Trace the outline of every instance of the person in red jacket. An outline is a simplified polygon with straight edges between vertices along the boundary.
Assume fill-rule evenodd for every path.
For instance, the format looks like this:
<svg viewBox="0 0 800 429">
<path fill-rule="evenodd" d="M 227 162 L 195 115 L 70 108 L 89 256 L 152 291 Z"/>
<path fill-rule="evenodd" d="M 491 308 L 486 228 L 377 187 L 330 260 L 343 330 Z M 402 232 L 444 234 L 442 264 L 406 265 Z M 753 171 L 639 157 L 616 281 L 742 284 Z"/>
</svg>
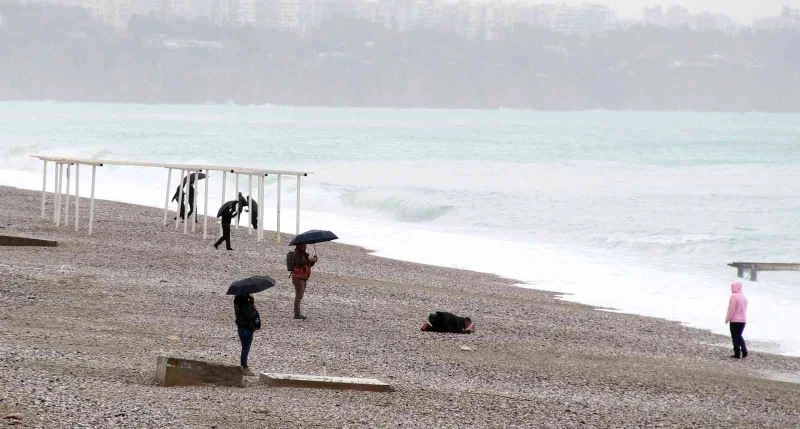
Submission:
<svg viewBox="0 0 800 429">
<path fill-rule="evenodd" d="M 297 244 L 294 253 L 294 267 L 291 273 L 292 282 L 295 288 L 294 311 L 294 319 L 306 320 L 306 316 L 302 315 L 300 310 L 301 302 L 305 292 L 307 282 L 311 274 L 311 268 L 316 263 L 318 259 L 316 255 L 310 257 L 306 250 L 306 244 Z"/>
</svg>

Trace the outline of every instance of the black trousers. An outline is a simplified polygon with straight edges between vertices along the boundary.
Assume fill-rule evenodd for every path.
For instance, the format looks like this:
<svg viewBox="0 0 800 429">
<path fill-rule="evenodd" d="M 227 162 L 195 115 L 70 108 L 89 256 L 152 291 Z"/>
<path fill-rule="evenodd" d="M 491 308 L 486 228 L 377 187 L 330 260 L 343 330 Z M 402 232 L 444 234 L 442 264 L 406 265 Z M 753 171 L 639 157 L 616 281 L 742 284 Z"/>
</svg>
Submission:
<svg viewBox="0 0 800 429">
<path fill-rule="evenodd" d="M 231 249 L 230 237 L 230 225 L 227 225 L 223 224 L 222 227 L 223 231 L 223 235 L 218 239 L 214 245 L 216 247 L 220 245 L 223 241 L 223 239 L 226 243 L 226 247 L 227 249 Z"/>
<path fill-rule="evenodd" d="M 745 323 L 741 322 L 730 322 L 729 326 L 733 345 L 734 357 L 746 357 L 748 353 L 745 341 L 742 335 L 743 331 L 745 327 Z"/>
<path fill-rule="evenodd" d="M 251 346 L 253 340 L 254 332 L 248 329 L 239 327 L 238 329 L 238 333 L 242 347 L 241 351 L 240 362 L 241 367 L 246 368 L 248 367 L 248 357 Z"/>
<path fill-rule="evenodd" d="M 194 212 L 194 205 L 190 205 L 188 215 L 186 213 L 185 206 L 181 205 L 180 215 L 181 219 L 186 219 L 191 217 Z"/>
</svg>

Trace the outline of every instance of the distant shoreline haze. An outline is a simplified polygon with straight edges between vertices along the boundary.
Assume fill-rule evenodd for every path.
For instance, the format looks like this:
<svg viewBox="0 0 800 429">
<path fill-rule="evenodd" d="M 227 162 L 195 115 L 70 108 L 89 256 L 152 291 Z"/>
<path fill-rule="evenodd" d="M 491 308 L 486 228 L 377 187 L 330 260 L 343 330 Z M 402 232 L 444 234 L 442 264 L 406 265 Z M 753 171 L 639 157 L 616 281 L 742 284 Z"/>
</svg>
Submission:
<svg viewBox="0 0 800 429">
<path fill-rule="evenodd" d="M 522 24 L 509 29 L 493 40 L 468 39 L 430 29 L 417 28 L 399 33 L 349 15 L 324 20 L 315 34 L 304 36 L 262 27 L 218 27 L 198 22 L 168 21 L 136 16 L 129 21 L 125 32 L 92 19 L 84 9 L 4 2 L 0 6 L 0 100 L 46 100 L 157 103 L 222 103 L 368 107 L 515 108 L 545 110 L 753 111 L 800 112 L 800 28 L 777 28 L 771 31 L 744 30 L 731 33 L 638 25 L 589 36 L 561 34 Z"/>
</svg>

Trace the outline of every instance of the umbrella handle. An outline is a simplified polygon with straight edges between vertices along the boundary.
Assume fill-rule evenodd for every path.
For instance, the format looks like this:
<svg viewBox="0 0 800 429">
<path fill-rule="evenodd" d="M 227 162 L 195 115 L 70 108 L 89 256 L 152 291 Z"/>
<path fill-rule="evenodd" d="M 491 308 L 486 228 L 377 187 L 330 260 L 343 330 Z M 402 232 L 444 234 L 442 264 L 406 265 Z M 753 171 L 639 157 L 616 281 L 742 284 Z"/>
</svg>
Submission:
<svg viewBox="0 0 800 429">
<path fill-rule="evenodd" d="M 315 244 L 317 243 L 315 243 L 313 244 L 314 252 L 314 256 L 318 255 L 317 254 L 316 248 Z"/>
</svg>

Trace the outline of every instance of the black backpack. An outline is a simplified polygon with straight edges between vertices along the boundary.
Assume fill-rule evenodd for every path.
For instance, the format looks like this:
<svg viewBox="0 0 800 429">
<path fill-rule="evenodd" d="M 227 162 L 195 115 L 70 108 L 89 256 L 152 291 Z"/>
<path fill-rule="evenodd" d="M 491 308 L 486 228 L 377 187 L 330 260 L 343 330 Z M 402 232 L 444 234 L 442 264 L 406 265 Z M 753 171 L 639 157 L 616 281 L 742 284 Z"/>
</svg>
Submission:
<svg viewBox="0 0 800 429">
<path fill-rule="evenodd" d="M 256 310 L 256 316 L 253 323 L 254 329 L 255 330 L 259 330 L 261 327 L 261 320 L 260 315 Z"/>
<path fill-rule="evenodd" d="M 286 256 L 286 262 L 287 270 L 290 272 L 294 270 L 295 264 L 295 252 L 293 251 L 289 251 Z"/>
</svg>

